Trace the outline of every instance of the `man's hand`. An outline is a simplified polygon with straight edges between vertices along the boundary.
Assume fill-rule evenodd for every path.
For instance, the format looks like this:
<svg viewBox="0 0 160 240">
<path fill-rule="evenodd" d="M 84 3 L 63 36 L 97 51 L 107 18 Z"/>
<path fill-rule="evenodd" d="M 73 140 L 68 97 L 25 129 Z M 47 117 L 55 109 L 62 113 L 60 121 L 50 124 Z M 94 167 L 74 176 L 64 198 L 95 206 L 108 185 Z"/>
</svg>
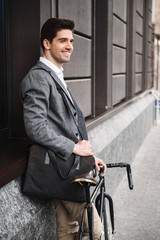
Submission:
<svg viewBox="0 0 160 240">
<path fill-rule="evenodd" d="M 94 157 L 95 159 L 95 164 L 97 171 L 100 171 L 99 165 L 103 166 L 104 168 L 104 172 L 106 172 L 107 168 L 105 163 L 100 159 L 96 157 Z"/>
<path fill-rule="evenodd" d="M 73 153 L 81 156 L 88 156 L 93 155 L 92 148 L 90 142 L 86 140 L 81 140 L 83 141 L 79 141 L 76 145 L 75 143 L 75 146 L 73 150 Z"/>
<path fill-rule="evenodd" d="M 81 156 L 88 156 L 93 155 L 92 148 L 90 142 L 86 140 L 81 140 L 83 141 L 79 141 L 76 145 L 75 143 L 75 146 L 73 150 L 73 153 Z M 105 172 L 107 168 L 105 163 L 100 159 L 96 157 L 94 157 L 95 159 L 95 165 L 98 172 L 100 170 L 99 166 L 102 165 L 104 168 L 104 172 Z"/>
</svg>

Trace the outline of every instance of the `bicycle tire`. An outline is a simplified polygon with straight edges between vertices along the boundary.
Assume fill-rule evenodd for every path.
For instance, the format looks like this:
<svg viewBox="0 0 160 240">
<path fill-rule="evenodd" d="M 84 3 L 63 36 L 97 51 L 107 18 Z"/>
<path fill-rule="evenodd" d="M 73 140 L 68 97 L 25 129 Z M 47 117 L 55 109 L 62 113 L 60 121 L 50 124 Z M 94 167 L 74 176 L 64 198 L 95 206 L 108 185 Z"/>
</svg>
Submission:
<svg viewBox="0 0 160 240">
<path fill-rule="evenodd" d="M 101 217 L 102 225 L 102 234 L 100 238 L 98 239 L 101 240 L 110 240 L 109 228 L 108 223 L 107 207 L 106 204 L 107 206 L 107 199 L 104 197 L 102 212 L 102 216 L 99 217 Z M 98 195 L 96 201 L 96 207 L 99 214 L 100 216 L 100 206 L 101 208 L 100 203 L 101 205 L 100 199 L 100 195 Z"/>
<path fill-rule="evenodd" d="M 102 215 L 102 230 L 104 234 L 104 237 L 102 235 L 103 238 L 102 239 L 103 240 L 103 239 L 104 238 L 104 240 L 109 240 L 109 233 L 108 222 L 106 204 L 106 200 L 104 197 L 104 201 Z"/>
</svg>

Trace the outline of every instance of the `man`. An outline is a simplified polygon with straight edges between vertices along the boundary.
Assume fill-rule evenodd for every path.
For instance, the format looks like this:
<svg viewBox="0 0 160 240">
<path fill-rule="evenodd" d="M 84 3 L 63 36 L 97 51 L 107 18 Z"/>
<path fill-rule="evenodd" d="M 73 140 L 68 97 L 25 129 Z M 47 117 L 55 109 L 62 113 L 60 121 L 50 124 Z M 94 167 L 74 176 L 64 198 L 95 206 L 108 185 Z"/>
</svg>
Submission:
<svg viewBox="0 0 160 240">
<path fill-rule="evenodd" d="M 24 118 L 25 128 L 29 138 L 35 142 L 44 146 L 53 151 L 62 158 L 67 159 L 73 153 L 83 156 L 93 155 L 91 144 L 88 140 L 84 119 L 82 113 L 68 90 L 63 77 L 63 71 L 62 67 L 63 63 L 70 61 L 70 57 L 73 50 L 73 36 L 74 22 L 69 20 L 64 19 L 50 18 L 43 26 L 41 32 L 41 44 L 43 51 L 43 55 L 38 62 L 29 72 L 22 82 L 22 95 L 24 110 Z M 84 204 L 65 201 L 55 200 L 55 209 L 57 220 L 57 234 L 58 240 L 74 240 L 78 238 L 79 225 L 81 220 Z M 78 123 L 83 139 L 81 139 L 76 126 L 72 118 L 66 109 L 65 104 L 57 89 L 52 77 L 57 81 L 66 93 L 71 108 Z M 96 225 L 95 232 L 95 239 L 98 239 L 101 233 L 101 223 L 95 208 L 94 211 L 94 221 Z M 99 169 L 99 165 L 103 165 L 106 171 L 106 166 L 101 159 L 95 157 L 95 164 L 98 171 Z M 39 67 L 50 71 L 51 76 L 45 71 L 38 69 Z"/>
</svg>

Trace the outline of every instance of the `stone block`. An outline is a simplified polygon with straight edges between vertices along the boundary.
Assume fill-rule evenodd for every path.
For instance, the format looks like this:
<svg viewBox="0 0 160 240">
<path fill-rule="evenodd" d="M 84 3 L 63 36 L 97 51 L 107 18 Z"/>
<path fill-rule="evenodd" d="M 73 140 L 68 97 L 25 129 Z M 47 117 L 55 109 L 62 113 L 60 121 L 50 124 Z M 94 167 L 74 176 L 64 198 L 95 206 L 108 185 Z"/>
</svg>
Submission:
<svg viewBox="0 0 160 240">
<path fill-rule="evenodd" d="M 75 28 L 76 30 L 88 35 L 91 36 L 92 28 L 92 14 L 91 16 L 92 10 L 92 1 L 90 0 L 77 1 L 73 0 L 60 0 L 58 1 L 59 5 L 59 17 L 63 18 L 67 18 L 72 19 L 75 23 Z"/>
<path fill-rule="evenodd" d="M 74 40 L 75 38 L 74 45 L 74 49 L 73 53 L 71 57 L 71 61 L 65 64 L 64 65 L 64 71 L 65 77 L 87 77 L 91 76 L 91 50 L 92 44 L 91 40 L 85 38 L 74 34 Z"/>
<path fill-rule="evenodd" d="M 120 0 L 122 1 L 117 0 L 113 0 L 113 13 L 114 13 L 120 17 L 120 18 L 126 22 L 127 18 L 127 0 Z"/>
<path fill-rule="evenodd" d="M 138 73 L 142 72 L 142 55 L 138 54 L 136 54 L 135 65 L 135 72 Z"/>
<path fill-rule="evenodd" d="M 141 0 L 136 0 L 136 10 L 141 14 L 139 15 L 143 16 L 143 2 L 145 1 Z"/>
<path fill-rule="evenodd" d="M 150 58 L 148 58 L 148 72 L 152 72 L 152 59 Z"/>
<path fill-rule="evenodd" d="M 143 37 L 136 33 L 136 52 L 142 54 L 143 52 Z"/>
<path fill-rule="evenodd" d="M 125 73 L 126 71 L 126 50 L 115 46 L 113 46 L 113 69 L 112 67 L 113 74 L 121 73 Z"/>
<path fill-rule="evenodd" d="M 80 107 L 85 117 L 91 115 L 91 98 L 91 79 L 82 79 L 78 80 L 79 79 L 75 80 L 66 80 L 67 84 L 71 90 L 72 94 Z M 77 90 L 78 88 L 78 92 Z"/>
<path fill-rule="evenodd" d="M 141 35 L 143 36 L 143 19 L 137 12 L 136 14 L 136 19 L 135 17 L 136 25 L 136 32 L 137 32 Z"/>
<path fill-rule="evenodd" d="M 113 16 L 113 43 L 120 46 L 125 47 L 126 47 L 126 24 L 117 18 L 118 17 Z"/>
<path fill-rule="evenodd" d="M 152 84 L 152 72 L 149 72 L 148 75 L 148 79 L 147 84 L 148 82 L 147 87 L 148 89 L 152 87 L 153 87 Z"/>
<path fill-rule="evenodd" d="M 152 28 L 149 27 L 148 30 L 148 40 L 151 44 L 152 42 Z"/>
<path fill-rule="evenodd" d="M 151 11 L 148 11 L 148 15 L 149 19 L 148 24 L 152 29 L 152 15 Z"/>
<path fill-rule="evenodd" d="M 142 89 L 142 74 L 135 74 L 135 93 L 137 93 L 141 91 Z"/>
<path fill-rule="evenodd" d="M 115 104 L 119 102 L 126 97 L 126 75 L 117 75 L 119 76 L 115 75 L 117 76 L 113 76 L 112 87 L 112 103 Z"/>
</svg>

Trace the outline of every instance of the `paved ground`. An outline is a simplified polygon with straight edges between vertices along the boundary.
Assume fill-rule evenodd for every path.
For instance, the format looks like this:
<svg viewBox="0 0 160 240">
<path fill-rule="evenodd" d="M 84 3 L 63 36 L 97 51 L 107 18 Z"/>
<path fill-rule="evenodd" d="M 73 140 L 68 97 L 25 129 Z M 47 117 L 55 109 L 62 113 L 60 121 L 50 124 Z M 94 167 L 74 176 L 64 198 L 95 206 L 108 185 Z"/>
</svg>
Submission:
<svg viewBox="0 0 160 240">
<path fill-rule="evenodd" d="M 131 164 L 132 169 L 134 185 L 134 190 L 130 191 L 127 187 L 127 178 L 125 177 L 120 184 L 116 192 L 113 197 L 115 209 L 115 227 L 116 233 L 112 236 L 112 240 L 160 240 L 160 123 L 158 126 L 154 125 L 151 129 L 135 158 L 132 165 Z"/>
</svg>

